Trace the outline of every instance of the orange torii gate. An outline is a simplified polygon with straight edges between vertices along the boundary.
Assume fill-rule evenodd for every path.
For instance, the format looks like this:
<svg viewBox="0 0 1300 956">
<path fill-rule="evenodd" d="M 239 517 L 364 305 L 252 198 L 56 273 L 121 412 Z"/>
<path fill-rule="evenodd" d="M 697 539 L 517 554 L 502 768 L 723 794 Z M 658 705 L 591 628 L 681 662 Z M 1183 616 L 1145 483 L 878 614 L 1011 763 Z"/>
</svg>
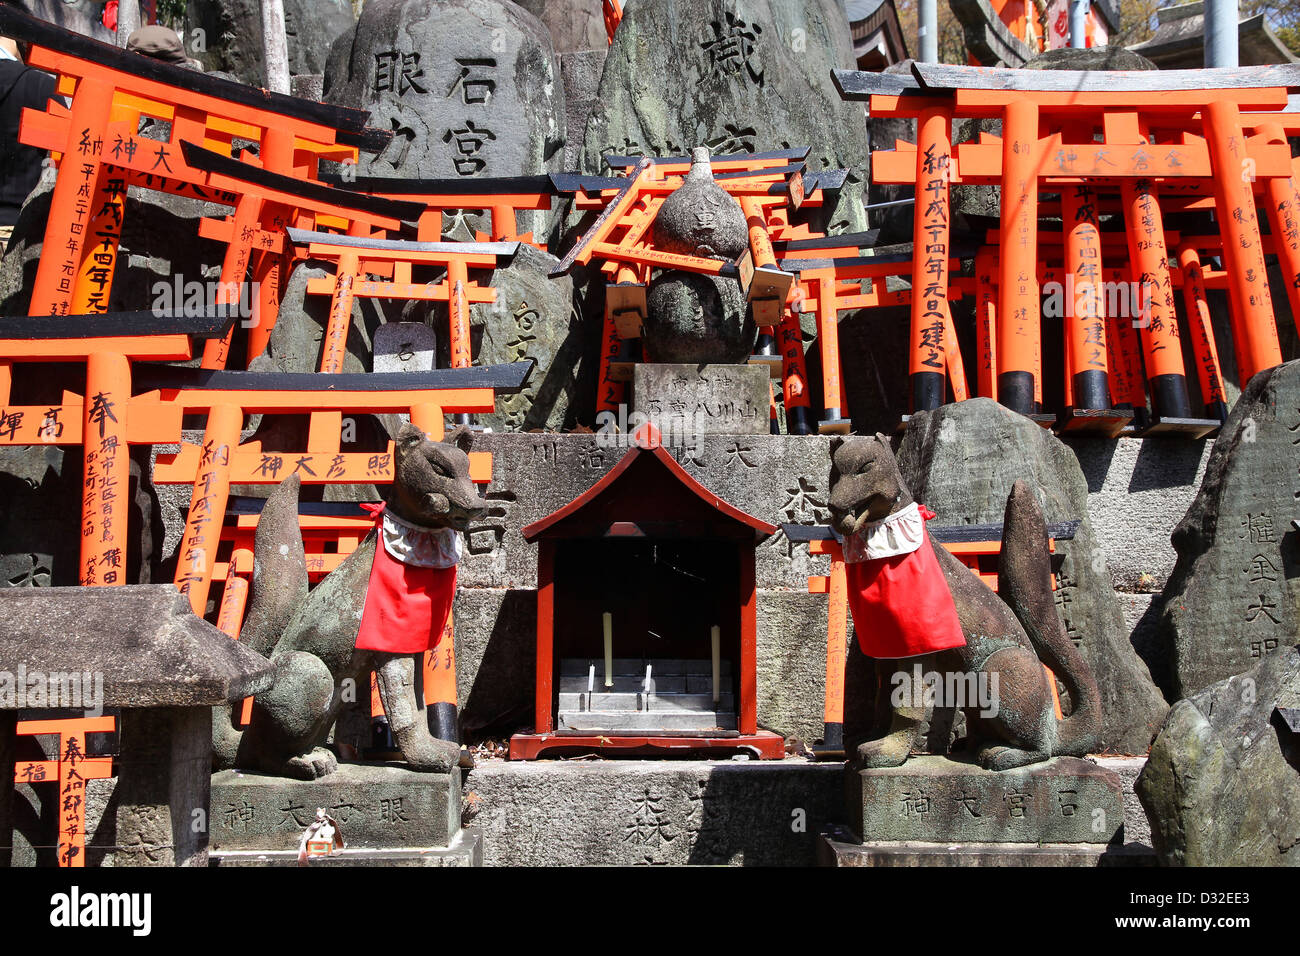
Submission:
<svg viewBox="0 0 1300 956">
<path fill-rule="evenodd" d="M 598 257 L 608 277 L 597 410 L 613 410 L 623 400 L 624 384 L 630 377 L 632 360 L 624 351 L 625 343 L 637 338 L 646 313 L 646 287 L 653 269 L 673 269 L 735 278 L 741 283 L 760 330 L 759 351 L 751 361 L 767 365 L 773 377 L 781 374 L 783 364 L 775 343 L 793 285 L 793 276 L 778 267 L 772 243 L 789 232 L 788 210 L 823 205 L 825 193 L 840 188 L 845 178 L 842 170 L 806 175 L 804 164 L 807 148 L 757 153 L 733 154 L 711 158 L 715 183 L 736 197 L 747 220 L 749 248 L 738 262 L 655 250 L 648 235 L 664 199 L 681 185 L 691 166 L 691 157 L 660 158 L 605 156 L 610 168 L 628 170 L 627 177 L 553 176 L 564 192 L 573 191 L 575 208 L 602 212 L 551 275 L 561 275 Z"/>
<path fill-rule="evenodd" d="M 829 527 L 784 523 L 780 528 L 792 544 L 807 543 L 810 555 L 827 556 L 830 560 L 829 574 L 809 576 L 807 592 L 828 594 L 828 607 L 823 744 L 811 746 L 816 759 L 844 759 L 844 681 L 850 626 L 847 577 L 841 537 Z M 1002 528 L 1000 524 L 927 527 L 928 534 L 996 593 Z M 1072 540 L 1080 522 L 1075 520 L 1048 525 L 1048 548 L 1053 554 L 1053 570 L 1058 570 L 1061 558 L 1056 555 L 1056 540 Z M 1055 696 L 1055 681 L 1050 670 L 1044 665 Z"/>
<path fill-rule="evenodd" d="M 919 83 L 900 76 L 881 81 L 868 74 L 837 71 L 836 82 L 845 96 L 870 99 L 873 114 L 913 115 L 913 103 L 947 102 L 948 116 L 1002 119 L 1005 136 L 959 146 L 951 180 L 995 183 L 1003 187 L 1002 231 L 1016 237 L 999 261 L 998 398 L 1010 407 L 1032 414 L 1041 403 L 1039 292 L 1035 280 L 1039 180 L 1059 184 L 1077 270 L 1096 231 L 1091 215 L 1081 215 L 1077 184 L 1120 186 L 1130 227 L 1130 255 L 1144 279 L 1160 286 L 1142 336 L 1157 419 L 1170 426 L 1202 427 L 1203 421 L 1191 419 L 1163 244 L 1154 178 L 1198 177 L 1214 183 L 1216 205 L 1237 250 L 1260 250 L 1249 185 L 1239 173 L 1242 160 L 1250 159 L 1258 175 L 1289 176 L 1290 153 L 1243 139 L 1239 109 L 1278 109 L 1300 77 L 1295 69 L 1161 71 L 1157 73 L 1085 73 L 952 68 L 920 63 L 913 68 Z M 1238 266 L 1232 269 L 1236 323 L 1250 374 L 1281 360 L 1263 272 L 1234 254 Z M 1073 371 L 1101 373 L 1105 352 L 1097 341 L 1101 323 L 1084 314 L 1071 323 Z M 884 181 L 916 181 L 916 165 L 926 150 L 901 144 L 895 154 L 875 153 L 872 174 Z M 1148 116 L 1198 116 L 1203 138 L 1185 136 L 1177 142 L 1156 144 L 1142 127 Z M 1075 400 L 1100 401 L 1104 379 L 1100 374 L 1075 375 Z M 1040 120 L 1047 115 L 1062 131 L 1039 136 Z M 1099 127 L 1103 142 L 1092 141 Z"/>
<path fill-rule="evenodd" d="M 182 410 L 145 397 L 132 397 L 132 360 L 187 360 L 193 356 L 193 340 L 222 336 L 233 320 L 218 312 L 196 317 L 134 313 L 49 317 L 0 318 L 0 445 L 83 445 L 84 463 L 79 580 L 84 585 L 124 585 L 128 538 L 126 498 L 129 481 L 128 445 L 174 442 L 181 438 Z M 67 391 L 56 405 L 11 405 L 12 366 L 16 363 L 86 361 L 86 387 L 82 396 Z"/>
<path fill-rule="evenodd" d="M 385 198 L 421 204 L 425 210 L 418 220 L 418 241 L 436 242 L 444 240 L 442 215 L 449 212 L 485 211 L 490 217 L 489 232 L 476 231 L 476 241 L 523 242 L 545 249 L 545 244 L 536 242 L 532 233 L 518 233 L 517 214 L 523 211 L 547 211 L 552 209 L 555 198 L 563 193 L 557 182 L 566 177 L 551 175 L 441 179 L 413 179 L 367 176 L 349 177 L 334 174 L 323 176 L 321 180 L 339 188 Z"/>
<path fill-rule="evenodd" d="M 220 288 L 226 296 L 237 295 L 255 250 L 260 257 L 252 263 L 254 280 L 259 291 L 255 322 L 248 335 L 248 361 L 263 352 L 278 315 L 280 288 L 296 260 L 285 240 L 285 231 L 296 224 L 327 222 L 367 235 L 371 229 L 398 229 L 404 221 L 417 220 L 424 210 L 418 203 L 401 202 L 338 189 L 316 182 L 304 181 L 227 157 L 186 142 L 181 144 L 184 161 L 209 187 L 237 194 L 233 215 L 224 220 L 201 220 L 200 235 L 227 243 Z M 204 368 L 225 368 L 230 341 L 228 337 L 204 351 Z"/>
<path fill-rule="evenodd" d="M 137 175 L 174 178 L 174 165 L 181 157 L 181 141 L 189 141 L 229 153 L 234 137 L 259 143 L 263 165 L 290 175 L 314 175 L 317 159 L 354 160 L 359 146 L 373 147 L 384 134 L 365 130 L 366 113 L 270 93 L 131 53 L 54 26 L 7 5 L 0 8 L 0 34 L 33 44 L 28 63 L 59 75 L 59 94 L 72 98 L 70 107 L 51 99 L 46 112 L 25 109 L 21 141 L 62 155 L 61 171 L 52 196 L 44 247 L 50 254 L 39 266 L 30 309 L 33 314 L 63 315 L 85 312 L 90 297 L 101 288 L 103 257 L 114 256 L 124 197 L 109 181 L 120 176 L 113 168 L 129 168 Z M 170 137 L 166 142 L 138 135 L 141 116 L 170 123 Z"/>
<path fill-rule="evenodd" d="M 519 242 L 415 242 L 344 236 L 288 229 L 288 237 L 296 246 L 303 247 L 308 258 L 334 261 L 335 274 L 308 281 L 307 293 L 331 295 L 329 321 L 323 344 L 320 372 L 341 372 L 354 299 L 358 296 L 391 299 L 448 302 L 449 310 L 451 368 L 464 368 L 472 365 L 469 306 L 473 303 L 493 303 L 497 294 L 494 288 L 469 281 L 469 269 L 494 270 L 501 259 L 515 256 Z M 412 282 L 413 267 L 438 268 L 444 275 L 429 282 Z M 392 277 L 381 281 L 364 277 L 386 271 Z"/>
<path fill-rule="evenodd" d="M 847 434 L 853 425 L 846 415 L 847 403 L 838 344 L 838 325 L 840 311 L 889 306 L 903 306 L 916 301 L 912 290 L 886 291 L 885 277 L 911 275 L 915 258 L 912 251 L 882 250 L 874 256 L 861 256 L 857 248 L 816 247 L 801 243 L 787 243 L 785 247 L 787 255 L 794 250 L 796 257 L 779 260 L 781 267 L 798 275 L 800 285 L 793 311 L 816 314 L 823 381 L 823 415 L 818 424 L 819 434 Z M 956 400 L 965 400 L 968 392 L 964 368 L 947 304 L 948 298 L 962 298 L 961 287 L 946 280 L 959 264 L 958 251 L 953 249 L 944 263 L 943 315 L 937 332 L 939 344 L 950 354 L 944 365 L 946 378 L 951 380 Z M 846 252 L 850 254 L 831 258 L 798 257 L 800 252 Z M 871 291 L 863 293 L 858 284 L 864 280 L 871 281 Z M 844 237 L 827 237 L 827 243 L 844 241 Z"/>
<path fill-rule="evenodd" d="M 181 544 L 175 582 L 200 617 L 205 614 L 210 586 L 215 574 L 231 484 L 275 484 L 294 473 L 306 484 L 388 483 L 394 480 L 392 444 L 383 453 L 346 453 L 341 450 L 343 413 L 410 413 L 411 421 L 436 441 L 444 436 L 443 415 L 493 411 L 496 393 L 519 391 L 534 366 L 531 360 L 506 365 L 414 372 L 321 375 L 210 371 L 161 366 L 141 381 L 141 387 L 155 389 L 165 400 L 188 410 L 209 412 L 203 445 L 185 444 L 178 455 L 160 455 L 154 469 L 154 484 L 193 484 L 194 491 Z M 303 453 L 262 450 L 260 442 L 238 443 L 245 413 L 298 413 L 311 412 L 307 448 Z M 435 734 L 454 740 L 455 676 L 454 651 L 451 645 L 425 657 L 426 695 Z M 227 561 L 225 571 L 227 586 L 218 605 L 218 627 L 237 639 L 248 596 L 248 579 L 232 572 Z M 491 481 L 491 454 L 470 453 L 471 480 L 482 484 Z M 358 530 L 348 526 L 346 537 Z"/>
<path fill-rule="evenodd" d="M 26 735 L 55 735 L 58 739 L 56 760 L 16 761 L 13 783 L 0 782 L 0 785 L 57 783 L 58 791 L 57 811 L 59 820 L 59 837 L 57 857 L 59 867 L 85 868 L 86 810 L 86 781 L 112 777 L 113 758 L 109 756 L 88 757 L 87 737 L 91 734 L 113 733 L 116 727 L 115 717 L 103 716 L 95 718 L 24 720 L 17 723 L 16 733 Z"/>
<path fill-rule="evenodd" d="M 185 444 L 177 455 L 160 455 L 154 469 L 155 484 L 193 484 L 195 491 L 182 540 L 175 584 L 188 597 L 196 614 L 205 614 L 220 533 L 231 484 L 275 484 L 291 474 L 299 474 L 304 484 L 388 483 L 393 480 L 393 449 L 380 453 L 341 451 L 342 414 L 410 413 L 413 422 L 435 440 L 443 438 L 443 413 L 492 412 L 497 391 L 512 392 L 522 387 L 534 364 L 530 360 L 506 365 L 414 372 L 347 374 L 230 372 L 157 366 L 139 375 L 137 384 L 150 397 L 188 411 L 209 414 L 202 445 Z M 307 448 L 301 452 L 263 451 L 260 442 L 239 443 L 244 414 L 311 414 Z M 490 464 L 472 457 L 473 479 L 490 480 Z"/>
</svg>

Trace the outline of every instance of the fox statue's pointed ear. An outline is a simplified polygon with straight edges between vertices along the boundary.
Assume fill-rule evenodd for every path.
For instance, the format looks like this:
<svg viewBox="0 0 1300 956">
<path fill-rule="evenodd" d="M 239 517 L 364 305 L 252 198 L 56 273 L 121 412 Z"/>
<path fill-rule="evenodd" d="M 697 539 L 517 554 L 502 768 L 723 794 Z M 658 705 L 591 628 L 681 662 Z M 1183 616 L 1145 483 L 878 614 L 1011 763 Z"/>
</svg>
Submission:
<svg viewBox="0 0 1300 956">
<path fill-rule="evenodd" d="M 443 439 L 446 442 L 452 444 L 468 454 L 473 444 L 474 433 L 467 425 L 459 425 Z"/>
<path fill-rule="evenodd" d="M 423 430 L 411 423 L 407 422 L 402 425 L 395 437 L 396 444 L 405 449 L 410 449 L 418 446 L 428 437 Z"/>
</svg>

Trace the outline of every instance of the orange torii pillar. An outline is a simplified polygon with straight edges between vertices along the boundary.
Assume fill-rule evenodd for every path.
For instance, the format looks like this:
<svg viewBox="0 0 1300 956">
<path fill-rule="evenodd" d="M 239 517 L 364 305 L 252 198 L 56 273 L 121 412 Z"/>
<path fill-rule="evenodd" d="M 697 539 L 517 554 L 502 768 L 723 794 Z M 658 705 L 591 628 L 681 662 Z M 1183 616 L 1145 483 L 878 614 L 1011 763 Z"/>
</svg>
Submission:
<svg viewBox="0 0 1300 956">
<path fill-rule="evenodd" d="M 943 404 L 946 394 L 947 350 L 950 344 L 946 331 L 951 325 L 948 301 L 950 238 L 949 184 L 952 160 L 949 107 L 935 105 L 921 109 L 918 121 L 918 146 L 916 152 L 916 197 L 915 201 L 909 361 L 910 407 L 912 412 L 933 410 Z"/>
<path fill-rule="evenodd" d="M 995 248 L 986 245 L 979 248 L 975 260 L 976 288 L 976 331 L 978 364 L 977 377 L 977 395 L 996 399 L 997 365 L 997 331 L 996 327 L 997 293 L 994 278 L 997 268 Z"/>
<path fill-rule="evenodd" d="M 188 597 L 193 612 L 201 618 L 206 614 L 207 600 L 229 493 L 231 466 L 243 423 L 243 410 L 234 404 L 219 404 L 210 408 L 199 460 L 199 468 L 180 548 L 175 580 L 176 587 Z"/>
<path fill-rule="evenodd" d="M 1195 246 L 1184 244 L 1177 249 L 1177 256 L 1183 279 L 1182 287 L 1188 322 L 1193 338 L 1198 370 L 1198 379 L 1207 417 L 1226 423 L 1228 411 L 1214 333 L 1205 290 L 1203 267 Z"/>
<path fill-rule="evenodd" d="M 1300 317 L 1300 172 L 1293 160 L 1293 174 L 1289 177 L 1269 177 L 1265 191 L 1268 217 L 1273 240 L 1273 250 L 1279 262 L 1293 316 Z M 1286 145 L 1288 141 L 1280 123 L 1267 123 L 1260 126 L 1259 131 L 1268 142 Z"/>
<path fill-rule="evenodd" d="M 458 697 L 454 634 L 454 609 L 450 612 L 438 645 L 424 654 L 424 695 L 426 707 L 426 717 L 431 734 L 437 738 L 452 742 L 460 742 L 458 718 Z M 425 431 L 431 441 L 441 441 L 444 436 L 443 412 L 439 405 L 423 404 L 411 408 L 411 423 Z"/>
<path fill-rule="evenodd" d="M 1132 408 L 1134 415 L 1134 428 L 1141 431 L 1150 425 L 1143 371 L 1141 347 L 1135 327 L 1135 317 L 1126 314 L 1107 316 L 1111 394 L 1113 405 L 1118 408 Z M 1123 267 L 1106 268 L 1107 279 L 1117 287 L 1125 283 L 1132 287 L 1133 270 Z"/>
<path fill-rule="evenodd" d="M 1038 182 L 1038 106 L 1028 97 L 1008 102 L 1003 119 L 998 318 L 997 399 L 1002 405 L 1028 416 L 1039 412 L 1041 353 L 1040 306 L 1037 273 Z"/>
<path fill-rule="evenodd" d="M 1140 303 L 1140 322 L 1147 381 L 1151 399 L 1154 423 L 1157 428 L 1163 418 L 1192 418 L 1177 320 L 1168 268 L 1168 254 L 1162 215 L 1151 180 L 1124 178 L 1121 186 L 1132 270 L 1136 280 L 1134 288 Z"/>
<path fill-rule="evenodd" d="M 788 306 L 784 310 L 780 331 L 780 348 L 782 360 L 783 397 L 786 419 L 787 433 L 793 435 L 806 435 L 812 432 L 811 411 L 807 373 L 802 341 L 802 333 L 799 315 Z"/>
<path fill-rule="evenodd" d="M 1216 217 L 1224 238 L 1223 247 L 1231 300 L 1241 388 L 1259 371 L 1281 365 L 1282 358 L 1266 270 L 1240 113 L 1236 103 L 1223 99 L 1211 99 L 1202 114 L 1206 138 L 1214 171 L 1213 181 L 1216 199 Z"/>
<path fill-rule="evenodd" d="M 115 728 L 115 717 L 106 716 L 96 718 L 82 718 L 18 721 L 16 733 L 26 735 L 58 735 L 57 759 L 50 761 L 16 761 L 12 782 L 0 781 L 0 785 L 11 786 L 16 783 L 58 782 L 58 798 L 59 838 L 57 857 L 58 867 L 85 868 L 85 850 L 86 782 L 91 779 L 112 778 L 113 757 L 87 757 L 87 737 L 93 733 L 112 733 Z"/>
<path fill-rule="evenodd" d="M 830 755 L 844 751 L 843 725 L 844 721 L 844 685 L 849 625 L 847 574 L 841 545 L 837 541 L 813 539 L 808 542 L 810 555 L 824 554 L 830 557 L 830 574 L 824 578 L 810 577 L 808 587 L 810 593 L 818 593 L 824 590 L 828 593 L 828 610 L 824 708 L 823 745 L 813 747 L 814 753 Z"/>
<path fill-rule="evenodd" d="M 1065 273 L 1073 287 L 1065 299 L 1066 340 L 1069 344 L 1072 361 L 1067 369 L 1073 396 L 1073 405 L 1082 409 L 1103 409 L 1109 407 L 1108 374 L 1102 283 L 1102 254 L 1097 212 L 1097 196 L 1087 184 L 1063 188 L 1061 195 L 1064 235 Z"/>
</svg>

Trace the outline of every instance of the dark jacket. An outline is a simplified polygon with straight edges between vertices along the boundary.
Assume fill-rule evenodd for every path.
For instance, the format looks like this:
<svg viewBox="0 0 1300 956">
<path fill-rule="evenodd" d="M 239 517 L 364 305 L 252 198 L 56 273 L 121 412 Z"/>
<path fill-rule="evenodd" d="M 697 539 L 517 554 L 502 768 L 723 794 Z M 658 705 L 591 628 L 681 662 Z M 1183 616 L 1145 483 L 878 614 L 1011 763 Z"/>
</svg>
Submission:
<svg viewBox="0 0 1300 956">
<path fill-rule="evenodd" d="M 46 151 L 18 143 L 18 135 L 23 107 L 45 110 L 48 99 L 56 93 L 56 80 L 49 75 L 14 60 L 0 60 L 0 226 L 9 226 L 15 223 L 24 200 L 40 181 Z"/>
</svg>

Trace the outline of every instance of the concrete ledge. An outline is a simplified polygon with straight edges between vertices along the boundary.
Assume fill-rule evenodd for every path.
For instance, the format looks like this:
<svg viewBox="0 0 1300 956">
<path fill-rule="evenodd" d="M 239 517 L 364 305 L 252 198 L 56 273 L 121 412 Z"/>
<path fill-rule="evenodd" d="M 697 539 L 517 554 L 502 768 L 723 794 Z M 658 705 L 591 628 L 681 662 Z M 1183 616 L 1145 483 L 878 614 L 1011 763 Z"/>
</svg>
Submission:
<svg viewBox="0 0 1300 956">
<path fill-rule="evenodd" d="M 482 867 L 482 837 L 475 830 L 462 830 L 452 839 L 451 846 L 401 849 L 360 849 L 346 848 L 327 857 L 310 857 L 305 866 L 317 867 Z M 297 851 L 237 851 L 211 852 L 211 866 L 239 867 L 254 866 L 299 866 Z"/>
<path fill-rule="evenodd" d="M 853 835 L 845 828 L 830 828 L 819 837 L 818 862 L 824 866 L 847 867 L 914 867 L 1063 866 L 1084 867 L 1107 866 L 1156 866 L 1155 853 L 1147 847 L 1109 844 L 1063 843 L 1034 844 L 1020 843 L 984 843 L 940 844 L 902 841 L 853 842 Z"/>
</svg>

